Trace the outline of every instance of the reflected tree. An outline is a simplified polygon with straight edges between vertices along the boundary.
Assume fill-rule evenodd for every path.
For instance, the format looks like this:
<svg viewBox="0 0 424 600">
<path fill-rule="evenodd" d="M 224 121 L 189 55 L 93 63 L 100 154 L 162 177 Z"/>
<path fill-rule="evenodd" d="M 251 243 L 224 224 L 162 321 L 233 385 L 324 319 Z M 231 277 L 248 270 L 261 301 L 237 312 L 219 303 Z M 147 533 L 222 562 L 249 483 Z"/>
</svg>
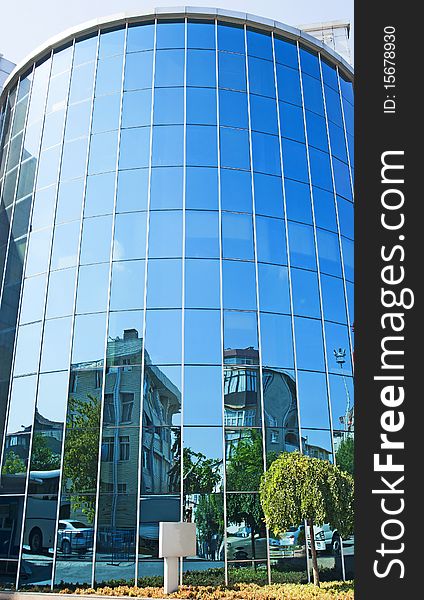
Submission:
<svg viewBox="0 0 424 600">
<path fill-rule="evenodd" d="M 207 558 L 213 560 L 217 558 L 216 554 L 221 544 L 224 530 L 223 505 L 223 498 L 221 494 L 201 495 L 196 506 L 194 516 L 197 528 L 198 536 L 205 546 L 202 553 Z"/>
<path fill-rule="evenodd" d="M 59 454 L 53 452 L 49 446 L 45 437 L 40 432 L 35 432 L 34 435 L 32 444 L 31 465 L 31 471 L 51 471 L 60 468 L 60 458 Z"/>
<path fill-rule="evenodd" d="M 100 413 L 100 404 L 99 399 L 91 395 L 87 395 L 87 400 L 69 398 L 67 427 L 64 451 L 64 476 L 66 483 L 66 489 L 71 497 L 71 507 L 73 511 L 80 510 L 86 516 L 89 523 L 93 523 L 95 514 L 95 501 L 94 496 L 90 494 L 96 487 L 98 462 Z"/>
<path fill-rule="evenodd" d="M 341 441 L 339 446 L 336 452 L 336 462 L 340 469 L 347 472 L 352 475 L 354 475 L 354 439 L 351 435 L 350 437 L 346 437 Z"/>
<path fill-rule="evenodd" d="M 8 474 L 13 475 L 19 473 L 25 473 L 26 469 L 25 461 L 18 455 L 12 450 L 10 450 L 7 455 L 4 462 L 2 469 L 2 474 Z"/>
</svg>

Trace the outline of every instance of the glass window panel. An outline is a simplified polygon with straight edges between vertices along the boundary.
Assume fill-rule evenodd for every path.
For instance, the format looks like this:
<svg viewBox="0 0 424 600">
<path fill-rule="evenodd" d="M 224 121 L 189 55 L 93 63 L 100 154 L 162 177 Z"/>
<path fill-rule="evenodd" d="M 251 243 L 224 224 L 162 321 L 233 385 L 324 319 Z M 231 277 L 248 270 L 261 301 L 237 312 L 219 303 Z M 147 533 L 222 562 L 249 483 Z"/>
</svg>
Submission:
<svg viewBox="0 0 424 600">
<path fill-rule="evenodd" d="M 153 138 L 152 161 L 152 166 L 167 166 L 182 165 L 183 161 L 184 131 L 183 126 L 177 125 L 173 125 L 169 126 L 155 126 L 153 129 Z"/>
<path fill-rule="evenodd" d="M 282 65 L 277 64 L 276 66 L 278 90 L 279 100 L 300 106 L 302 106 L 302 100 L 300 82 L 299 71 Z"/>
<path fill-rule="evenodd" d="M 57 223 L 79 219 L 81 214 L 84 190 L 84 179 L 76 179 L 74 180 L 60 183 L 57 202 L 56 215 L 56 221 Z"/>
<path fill-rule="evenodd" d="M 325 85 L 324 89 L 325 93 L 326 107 L 327 116 L 329 120 L 335 123 L 341 127 L 343 122 L 341 108 L 340 97 L 337 91 L 335 91 Z"/>
<path fill-rule="evenodd" d="M 354 246 L 353 241 L 342 237 L 342 245 L 343 257 L 344 269 L 345 277 L 351 281 L 355 280 L 354 279 Z"/>
<path fill-rule="evenodd" d="M 219 109 L 220 125 L 241 128 L 248 128 L 248 108 L 247 95 L 246 93 L 224 89 L 219 89 Z"/>
<path fill-rule="evenodd" d="M 144 304 L 145 260 L 137 260 L 135 261 L 128 261 L 112 263 L 110 310 L 126 310 L 143 308 Z"/>
<path fill-rule="evenodd" d="M 187 25 L 187 48 L 196 48 L 215 49 L 215 23 L 213 22 L 189 21 Z"/>
<path fill-rule="evenodd" d="M 272 50 L 272 39 L 270 34 L 263 31 L 256 31 L 252 29 L 248 28 L 247 31 L 247 51 L 250 56 L 254 56 L 272 61 L 273 57 Z"/>
<path fill-rule="evenodd" d="M 139 169 L 137 170 L 119 171 L 118 176 L 117 197 L 116 208 L 117 212 L 126 212 L 146 210 L 147 206 L 148 186 L 148 178 L 149 176 L 148 169 Z"/>
<path fill-rule="evenodd" d="M 341 277 L 341 267 L 339 243 L 337 235 L 323 230 L 317 230 L 317 239 L 320 269 L 324 273 Z"/>
<path fill-rule="evenodd" d="M 153 258 L 162 258 L 181 257 L 182 253 L 182 211 L 159 211 L 150 213 L 149 242 L 149 256 Z"/>
<path fill-rule="evenodd" d="M 298 317 L 295 317 L 295 336 L 296 342 L 297 364 L 299 369 L 324 371 L 324 356 L 322 332 L 321 322 L 317 320 Z"/>
<path fill-rule="evenodd" d="M 210 87 L 216 87 L 216 55 L 214 51 L 206 50 L 195 50 L 189 49 L 187 52 L 187 86 Z"/>
<path fill-rule="evenodd" d="M 220 304 L 220 265 L 218 260 L 207 260 L 187 259 L 185 265 L 185 306 L 188 308 L 219 308 Z"/>
<path fill-rule="evenodd" d="M 353 330 L 354 318 L 354 287 L 353 283 L 347 281 L 346 284 L 347 300 L 348 304 L 349 318 Z"/>
<path fill-rule="evenodd" d="M 88 135 L 90 126 L 91 106 L 91 101 L 85 101 L 80 103 L 70 106 L 67 113 L 65 133 L 65 140 L 67 141 Z"/>
<path fill-rule="evenodd" d="M 97 133 L 115 130 L 119 128 L 119 117 L 121 102 L 121 98 L 119 94 L 113 94 L 96 98 L 94 102 L 92 128 L 92 133 Z M 123 110 L 123 120 L 126 113 Z M 127 126 L 123 122 L 123 127 Z M 124 104 L 125 102 L 125 96 L 124 97 Z M 88 127 L 86 131 L 88 132 Z"/>
<path fill-rule="evenodd" d="M 347 162 L 346 142 L 344 132 L 342 128 L 329 121 L 328 124 L 332 155 L 336 157 L 342 161 Z"/>
<path fill-rule="evenodd" d="M 159 426 L 175 424 L 179 425 L 181 420 L 181 379 L 182 375 L 180 366 L 162 366 L 158 367 L 146 363 L 145 368 L 144 399 L 143 410 L 143 425 L 155 426 Z M 159 427 L 157 433 L 163 428 Z"/>
<path fill-rule="evenodd" d="M 182 302 L 182 267 L 180 259 L 152 259 L 148 261 L 147 284 L 147 308 L 181 308 Z"/>
<path fill-rule="evenodd" d="M 254 173 L 255 207 L 256 214 L 260 214 L 268 216 L 279 217 L 284 218 L 284 209 L 281 178 L 258 173 Z"/>
<path fill-rule="evenodd" d="M 56 201 L 56 186 L 52 186 L 37 192 L 35 196 L 33 212 L 32 216 L 31 229 L 33 231 L 44 227 L 51 226 L 53 220 Z M 13 225 L 15 225 L 15 220 L 17 216 L 16 210 L 20 205 L 16 205 Z M 28 219 L 23 219 L 28 225 Z M 26 234 L 26 227 L 25 232 Z"/>
<path fill-rule="evenodd" d="M 216 93 L 215 89 L 203 88 L 187 88 L 187 124 L 216 125 L 217 120 L 216 113 Z M 177 123 L 181 121 L 173 121 Z"/>
<path fill-rule="evenodd" d="M 75 279 L 76 271 L 75 269 L 66 269 L 58 271 L 51 272 L 49 277 L 46 312 L 46 318 L 63 317 L 61 316 L 71 315 L 73 311 L 74 301 Z"/>
<path fill-rule="evenodd" d="M 184 21 L 168 22 L 162 21 L 157 23 L 156 37 L 157 35 L 156 43 L 157 49 L 170 48 L 184 48 L 185 44 L 185 25 Z"/>
<path fill-rule="evenodd" d="M 328 367 L 329 372 L 336 374 L 340 374 L 341 370 L 349 375 L 352 375 L 352 365 L 350 355 L 350 348 L 348 332 L 348 328 L 344 325 L 329 322 L 325 322 L 325 329 L 327 353 Z"/>
<path fill-rule="evenodd" d="M 184 86 L 184 63 L 185 55 L 184 50 L 158 50 L 156 54 L 155 73 L 155 87 Z"/>
<path fill-rule="evenodd" d="M 158 558 L 159 521 L 176 521 L 180 516 L 180 496 L 169 495 L 180 489 L 180 476 L 181 468 L 179 456 L 175 456 L 171 449 L 177 441 L 179 434 L 179 428 L 162 427 L 157 431 L 153 428 L 145 429 L 143 433 L 143 454 L 145 452 L 145 467 L 143 468 L 142 489 L 143 494 L 155 494 L 150 499 L 154 501 L 149 504 L 145 503 L 149 498 L 141 497 L 141 515 L 140 536 L 139 540 L 141 553 L 144 559 L 140 562 L 142 575 L 146 563 L 145 559 L 151 556 Z M 165 457 L 155 461 L 154 440 L 155 432 L 159 439 L 159 444 L 166 449 Z M 151 564 L 147 563 L 148 573 L 159 566 L 160 570 L 153 570 L 155 574 L 161 574 L 163 569 L 161 561 Z M 157 494 L 167 494 L 161 496 Z"/>
<path fill-rule="evenodd" d="M 284 221 L 277 219 L 256 216 L 257 261 L 268 262 L 278 264 L 287 264 L 286 238 Z"/>
<path fill-rule="evenodd" d="M 116 163 L 118 139 L 118 131 L 92 135 L 91 138 L 89 159 L 88 172 L 90 174 L 102 173 L 109 171 L 114 171 L 116 168 Z"/>
<path fill-rule="evenodd" d="M 261 321 L 262 359 L 263 366 L 269 366 L 285 368 L 293 368 L 293 346 L 291 320 L 290 316 L 265 313 L 261 313 L 260 317 Z"/>
<path fill-rule="evenodd" d="M 332 191 L 332 179 L 329 155 L 314 148 L 310 148 L 309 151 L 311 177 L 313 184 L 322 188 Z"/>
<path fill-rule="evenodd" d="M 348 133 L 353 135 L 354 131 L 354 110 L 352 105 L 348 102 L 343 99 L 343 107 L 344 119 L 347 132 Z"/>
<path fill-rule="evenodd" d="M 48 259 L 50 250 L 51 230 L 47 228 L 47 230 L 38 231 L 30 234 L 29 242 L 28 255 L 25 272 L 26 276 L 30 276 L 34 274 L 43 272 L 47 270 Z"/>
<path fill-rule="evenodd" d="M 136 52 L 152 49 L 154 42 L 154 31 L 155 27 L 154 23 L 145 23 L 138 25 L 129 25 L 127 35 L 127 44 L 126 49 L 127 53 Z"/>
<path fill-rule="evenodd" d="M 81 248 L 80 263 L 85 264 L 103 262 L 108 262 L 110 257 L 111 235 L 112 216 L 101 216 L 85 219 L 84 218 L 82 235 Z"/>
<path fill-rule="evenodd" d="M 350 182 L 349 171 L 347 164 L 342 162 L 335 158 L 334 157 L 333 164 L 333 168 L 335 181 L 336 193 L 348 199 L 352 200 L 352 194 Z"/>
<path fill-rule="evenodd" d="M 305 145 L 300 143 L 283 138 L 282 143 L 282 151 L 284 171 L 285 177 L 303 182 L 308 182 L 309 179 L 308 174 L 308 168 Z"/>
<path fill-rule="evenodd" d="M 258 353 L 258 343 L 257 318 L 255 312 L 246 312 L 230 311 L 226 310 L 224 313 L 224 362 L 228 362 L 230 358 L 232 363 L 242 363 L 258 364 L 259 360 Z M 253 349 L 253 352 L 246 353 L 236 353 L 235 350 Z"/>
<path fill-rule="evenodd" d="M 148 88 L 152 86 L 152 77 L 153 55 L 151 51 L 136 53 L 127 55 L 125 64 L 124 87 L 125 90 L 132 90 Z"/>
<path fill-rule="evenodd" d="M 321 227 L 333 231 L 337 232 L 337 224 L 334 199 L 334 194 L 319 188 L 313 187 L 313 196 L 315 219 L 317 227 Z"/>
<path fill-rule="evenodd" d="M 68 369 L 69 361 L 70 343 L 72 323 L 71 317 L 56 319 L 46 321 L 44 329 L 42 350 L 40 371 L 56 371 Z"/>
<path fill-rule="evenodd" d="M 121 28 L 116 30 L 105 32 L 100 32 L 98 55 L 100 59 L 118 54 L 123 53 L 124 47 L 124 41 L 126 32 L 125 28 Z"/>
<path fill-rule="evenodd" d="M 186 366 L 184 369 L 184 425 L 222 425 L 222 371 L 220 366 Z"/>
<path fill-rule="evenodd" d="M 122 80 L 123 56 L 114 56 L 98 61 L 96 78 L 95 95 L 100 96 L 104 94 L 108 94 L 114 92 L 119 92 L 122 87 Z"/>
<path fill-rule="evenodd" d="M 323 309 L 324 317 L 326 320 L 346 323 L 346 307 L 345 303 L 343 281 L 340 279 L 322 274 L 321 277 L 321 281 L 323 304 Z"/>
<path fill-rule="evenodd" d="M 306 111 L 306 123 L 308 135 L 308 144 L 324 151 L 328 153 L 328 146 L 326 124 L 324 117 L 318 115 L 309 111 Z"/>
<path fill-rule="evenodd" d="M 302 429 L 302 443 L 303 453 L 312 457 L 333 462 L 331 433 L 327 430 L 314 430 Z"/>
<path fill-rule="evenodd" d="M 259 383 L 259 370 L 251 366 L 238 367 L 227 365 L 224 368 L 224 425 L 236 427 L 257 426 L 261 426 L 261 404 Z M 247 358 L 248 352 L 245 353 Z"/>
<path fill-rule="evenodd" d="M 181 338 L 181 310 L 148 310 L 146 313 L 146 324 L 145 345 L 146 351 L 152 364 L 181 364 L 181 349 L 182 345 Z"/>
<path fill-rule="evenodd" d="M 94 62 L 90 62 L 72 69 L 72 74 L 69 95 L 69 104 L 71 104 L 91 97 L 93 93 L 94 71 Z"/>
<path fill-rule="evenodd" d="M 106 313 L 97 313 L 99 314 L 82 315 L 78 315 L 75 319 L 73 343 L 72 358 L 72 363 L 74 366 L 83 363 L 89 363 L 98 362 L 97 366 L 101 366 L 104 356 L 104 350 L 106 327 Z"/>
<path fill-rule="evenodd" d="M 272 62 L 263 60 L 258 58 L 249 57 L 248 64 L 249 62 L 249 85 L 250 93 L 267 96 L 275 98 L 274 66 Z"/>
<path fill-rule="evenodd" d="M 65 115 L 65 110 L 61 109 L 46 115 L 44 123 L 42 143 L 42 149 L 48 148 L 61 142 L 63 134 L 64 119 Z M 12 164 L 16 164 L 19 160 L 22 138 L 18 136 L 11 142 L 8 160 L 8 168 Z M 70 139 L 69 135 L 67 130 L 67 139 Z M 72 120 L 73 116 L 71 112 L 70 119 Z"/>
<path fill-rule="evenodd" d="M 218 49 L 230 52 L 245 53 L 245 36 L 243 27 L 230 25 L 222 23 L 218 23 Z"/>
<path fill-rule="evenodd" d="M 51 269 L 60 269 L 74 266 L 77 262 L 78 246 L 80 230 L 80 223 L 76 221 L 61 225 L 56 226 L 54 235 L 51 262 Z"/>
<path fill-rule="evenodd" d="M 110 312 L 109 319 L 107 353 L 107 366 L 127 365 L 124 370 L 106 373 L 106 394 L 109 394 L 112 385 L 120 378 L 119 388 L 128 389 L 139 394 L 141 382 L 141 369 L 128 369 L 128 365 L 142 364 L 142 341 L 140 335 L 143 324 L 143 311 Z M 120 422 L 118 418 L 110 417 L 109 407 L 105 408 L 103 422 L 108 425 Z M 138 421 L 138 405 L 132 407 L 132 417 Z M 121 392 L 119 402 L 122 411 L 123 399 L 131 392 Z M 134 399 L 134 392 L 130 397 Z"/>
<path fill-rule="evenodd" d="M 155 88 L 154 111 L 153 121 L 155 125 L 182 124 L 184 120 L 184 92 L 183 88 Z M 145 122 L 139 123 L 135 123 L 134 126 L 141 125 L 146 125 L 150 124 L 150 115 L 151 93 L 146 103 L 146 109 L 143 110 Z M 133 110 L 137 116 L 141 113 L 140 107 L 137 101 Z M 138 92 L 138 94 L 142 93 L 146 95 L 146 91 Z"/>
<path fill-rule="evenodd" d="M 41 322 L 31 324 L 19 327 L 16 345 L 14 369 L 14 375 L 17 376 L 37 372 L 38 368 L 40 348 L 41 338 Z"/>
<path fill-rule="evenodd" d="M 217 134 L 216 127 L 192 125 L 187 125 L 186 131 L 187 141 L 186 139 L 187 149 L 187 153 L 186 157 L 187 165 L 192 166 L 217 166 Z"/>
<path fill-rule="evenodd" d="M 324 116 L 324 106 L 323 102 L 321 82 L 313 77 L 310 76 L 303 73 L 302 77 L 303 89 L 303 93 L 305 108 L 314 112 L 320 115 Z"/>
<path fill-rule="evenodd" d="M 322 74 L 324 84 L 328 85 L 338 91 L 338 78 L 336 69 L 332 65 L 328 64 L 325 60 L 321 60 Z"/>
<path fill-rule="evenodd" d="M 289 225 L 289 242 L 291 262 L 292 266 L 305 268 L 308 269 L 316 269 L 316 259 L 314 238 L 313 234 L 313 230 L 311 226 L 290 222 Z"/>
<path fill-rule="evenodd" d="M 51 421 L 55 421 L 61 427 L 56 430 L 59 434 L 62 438 L 62 425 L 66 416 L 66 409 L 69 381 L 68 371 L 40 374 L 37 398 L 37 410 L 42 416 L 47 418 Z M 45 433 L 46 437 L 49 435 L 48 424 Z"/>
<path fill-rule="evenodd" d="M 144 258 L 146 253 L 146 213 L 126 213 L 116 215 L 115 226 L 113 250 L 113 260 L 124 260 L 138 258 Z"/>
<path fill-rule="evenodd" d="M 194 208 L 199 209 L 218 209 L 218 178 L 217 169 L 212 168 L 186 167 L 186 209 Z"/>
<path fill-rule="evenodd" d="M 220 139 L 221 165 L 224 167 L 229 167 L 248 170 L 250 167 L 250 160 L 249 137 L 247 131 L 229 128 L 220 127 Z"/>
<path fill-rule="evenodd" d="M 36 185 L 37 189 L 48 186 L 57 181 L 60 161 L 60 146 L 55 146 L 55 147 L 45 151 L 41 154 L 40 159 Z M 6 195 L 6 190 L 7 180 L 5 182 L 3 194 Z M 13 189 L 15 184 L 13 182 Z M 16 177 L 16 172 L 14 174 Z"/>
<path fill-rule="evenodd" d="M 291 272 L 292 280 L 293 298 L 294 312 L 296 315 L 320 318 L 321 314 L 319 296 L 317 273 L 298 269 L 292 269 Z"/>
<path fill-rule="evenodd" d="M 109 274 L 109 263 L 95 265 L 81 266 L 79 270 L 78 281 L 76 309 L 77 313 L 101 312 L 107 309 Z"/>
<path fill-rule="evenodd" d="M 222 213 L 222 228 L 223 258 L 234 258 L 252 260 L 254 255 L 252 217 L 249 215 L 244 215 L 232 213 Z"/>
<path fill-rule="evenodd" d="M 289 289 L 287 267 L 261 263 L 258 265 L 259 289 L 259 295 L 260 309 L 263 311 L 275 312 L 288 314 L 290 311 L 290 306 Z"/>
<path fill-rule="evenodd" d="M 140 167 L 146 167 L 149 165 L 150 143 L 150 128 L 137 128 L 131 129 L 122 130 L 121 134 L 119 164 L 119 169 L 132 169 Z"/>
<path fill-rule="evenodd" d="M 250 172 L 226 169 L 221 169 L 221 175 L 220 179 L 221 187 L 221 204 L 222 210 L 225 210 L 252 213 L 252 193 L 251 174 Z"/>
<path fill-rule="evenodd" d="M 352 239 L 353 239 L 354 235 L 354 211 L 353 204 L 340 197 L 337 197 L 338 215 L 339 216 L 340 230 L 341 234 Z"/>
<path fill-rule="evenodd" d="M 274 41 L 275 53 L 276 62 L 289 66 L 296 69 L 298 68 L 298 60 L 297 47 L 296 43 L 290 40 L 284 40 L 278 37 L 274 37 Z"/>
<path fill-rule="evenodd" d="M 21 304 L 20 323 L 23 324 L 41 320 L 43 316 L 46 284 L 46 275 L 40 275 L 35 277 L 25 279 Z"/>
<path fill-rule="evenodd" d="M 300 48 L 300 65 L 303 72 L 308 74 L 320 80 L 320 71 L 318 59 L 318 55 L 309 51 L 304 48 Z"/>
<path fill-rule="evenodd" d="M 305 139 L 303 111 L 301 107 L 285 102 L 279 102 L 280 120 L 281 136 L 292 139 L 303 143 Z"/>
<path fill-rule="evenodd" d="M 330 374 L 329 378 L 330 384 L 330 389 L 331 407 L 333 419 L 333 428 L 344 432 L 344 437 L 352 435 L 354 427 L 354 416 L 353 412 L 354 406 L 354 396 L 353 379 L 344 375 L 340 368 L 337 375 Z"/>
<path fill-rule="evenodd" d="M 297 379 L 298 391 L 298 400 L 300 408 L 300 420 L 303 427 L 330 429 L 329 414 L 329 410 L 327 394 L 327 388 L 325 374 L 309 372 L 298 371 Z"/>
<path fill-rule="evenodd" d="M 259 490 L 260 478 L 263 472 L 263 460 L 262 433 L 260 429 L 251 429 L 247 428 L 237 429 L 232 429 L 226 428 L 225 433 L 226 457 L 226 479 L 228 491 L 245 491 L 250 492 Z M 239 496 L 227 494 L 227 509 L 231 513 L 236 511 L 237 504 L 239 501 Z M 249 497 L 249 499 L 255 507 L 254 511 L 259 510 L 259 495 Z M 248 539 L 249 556 L 251 556 L 251 540 Z M 249 464 L 248 472 L 243 465 Z M 231 545 L 230 547 L 230 559 L 231 557 Z M 231 541 L 231 533 L 229 537 Z"/>
<path fill-rule="evenodd" d="M 220 251 L 219 248 L 219 221 L 217 212 L 208 212 L 186 211 L 186 247 L 185 252 L 187 257 L 198 258 L 219 258 Z"/>
<path fill-rule="evenodd" d="M 71 142 L 67 142 L 64 144 L 61 169 L 60 178 L 62 180 L 66 180 L 84 176 L 86 168 L 87 154 L 88 138 L 81 138 Z"/>
<path fill-rule="evenodd" d="M 55 51 L 53 55 L 51 70 L 51 77 L 52 77 L 70 69 L 72 63 L 73 53 L 73 49 L 72 44 L 66 48 L 60 48 Z M 37 70 L 40 68 L 39 66 Z"/>
<path fill-rule="evenodd" d="M 222 88 L 245 91 L 246 89 L 246 66 L 245 57 L 241 55 L 219 52 L 218 57 L 219 81 L 219 87 Z"/>
<path fill-rule="evenodd" d="M 237 261 L 232 261 L 224 260 L 223 265 L 223 305 L 226 309 L 249 310 L 256 310 L 256 288 L 255 265 L 252 263 Z"/>
<path fill-rule="evenodd" d="M 68 93 L 70 74 L 69 71 L 50 79 L 46 105 L 46 113 L 58 110 L 65 107 Z M 78 71 L 76 76 L 78 76 Z"/>
<path fill-rule="evenodd" d="M 292 451 L 299 448 L 298 418 L 298 404 L 295 378 L 292 370 L 263 369 L 262 376 L 263 396 L 265 416 L 265 423 L 267 427 L 265 434 L 267 439 L 267 451 L 271 450 L 276 451 Z M 267 459 L 272 458 L 272 455 Z"/>
<path fill-rule="evenodd" d="M 96 35 L 85 39 L 81 40 L 75 42 L 74 59 L 74 66 L 82 64 L 86 62 L 94 60 L 96 55 L 98 39 L 97 32 Z"/>
<path fill-rule="evenodd" d="M 312 224 L 312 215 L 310 189 L 308 185 L 287 179 L 285 183 L 286 207 L 288 219 L 305 223 Z"/>
<path fill-rule="evenodd" d="M 197 310 L 185 309 L 185 332 L 184 359 L 186 364 L 220 364 L 222 359 L 220 312 L 211 310 Z"/>
<path fill-rule="evenodd" d="M 222 483 L 223 471 L 222 467 L 223 461 L 223 450 L 222 429 L 218 427 L 188 427 L 184 429 L 184 438 L 183 471 L 186 475 L 183 480 L 183 488 L 186 493 L 211 492 L 221 490 Z M 205 470 L 210 471 L 210 477 L 205 476 L 194 469 L 195 464 L 204 466 Z"/>
<path fill-rule="evenodd" d="M 107 173 L 105 174 L 90 176 L 87 179 L 87 185 L 84 212 L 84 216 L 95 216 L 101 214 L 105 214 L 112 213 L 113 209 L 115 182 L 115 173 Z"/>
<path fill-rule="evenodd" d="M 252 130 L 271 134 L 278 135 L 278 129 L 277 116 L 276 103 L 274 99 L 258 96 L 251 94 L 250 97 L 251 123 Z"/>
<path fill-rule="evenodd" d="M 151 187 L 150 210 L 161 209 L 170 209 L 168 208 L 182 209 L 183 185 L 183 172 L 182 168 L 176 167 L 158 167 L 151 170 Z"/>
</svg>

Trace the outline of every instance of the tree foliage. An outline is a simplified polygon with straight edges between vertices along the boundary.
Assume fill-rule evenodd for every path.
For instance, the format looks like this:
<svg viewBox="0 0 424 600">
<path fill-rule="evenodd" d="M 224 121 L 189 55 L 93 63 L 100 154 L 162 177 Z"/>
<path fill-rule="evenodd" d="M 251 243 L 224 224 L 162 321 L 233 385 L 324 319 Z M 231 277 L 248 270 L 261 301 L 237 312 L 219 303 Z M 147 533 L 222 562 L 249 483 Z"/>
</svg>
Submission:
<svg viewBox="0 0 424 600">
<path fill-rule="evenodd" d="M 340 469 L 354 475 L 354 438 L 351 436 L 342 440 L 337 450 L 336 455 L 336 462 Z"/>
<path fill-rule="evenodd" d="M 68 420 L 64 450 L 64 475 L 66 483 L 66 488 L 71 497 L 71 507 L 73 511 L 81 510 L 90 523 L 94 522 L 95 508 L 95 500 L 92 494 L 96 488 L 99 444 L 100 428 L 100 403 L 98 398 L 88 394 L 86 400 L 70 398 L 68 412 L 69 416 Z"/>
<path fill-rule="evenodd" d="M 60 455 L 52 451 L 48 446 L 46 438 L 39 432 L 34 432 L 33 442 L 32 442 L 31 465 L 31 471 L 51 471 L 60 468 Z"/>
<path fill-rule="evenodd" d="M 26 473 L 26 468 L 25 461 L 11 449 L 7 454 L 2 469 L 2 474 L 7 474 L 11 475 L 19 473 Z"/>
</svg>

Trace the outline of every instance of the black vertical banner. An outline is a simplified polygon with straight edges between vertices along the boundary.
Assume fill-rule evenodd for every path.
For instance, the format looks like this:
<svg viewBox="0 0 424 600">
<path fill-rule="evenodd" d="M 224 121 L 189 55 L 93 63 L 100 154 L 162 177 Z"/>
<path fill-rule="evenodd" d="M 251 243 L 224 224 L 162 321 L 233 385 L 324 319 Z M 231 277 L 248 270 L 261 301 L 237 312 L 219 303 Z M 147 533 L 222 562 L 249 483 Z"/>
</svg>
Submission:
<svg viewBox="0 0 424 600">
<path fill-rule="evenodd" d="M 424 403 L 423 383 L 424 373 L 422 294 L 424 275 L 424 197 L 417 181 L 424 171 L 422 74 L 423 70 L 423 45 L 415 7 L 411 2 L 389 1 L 378 3 L 355 0 L 355 61 L 356 265 L 355 369 L 356 375 L 356 521 L 355 544 L 356 581 L 355 597 L 361 599 L 424 598 L 422 579 L 424 571 L 424 525 L 422 516 L 424 501 L 423 445 L 424 439 L 423 407 Z"/>
</svg>

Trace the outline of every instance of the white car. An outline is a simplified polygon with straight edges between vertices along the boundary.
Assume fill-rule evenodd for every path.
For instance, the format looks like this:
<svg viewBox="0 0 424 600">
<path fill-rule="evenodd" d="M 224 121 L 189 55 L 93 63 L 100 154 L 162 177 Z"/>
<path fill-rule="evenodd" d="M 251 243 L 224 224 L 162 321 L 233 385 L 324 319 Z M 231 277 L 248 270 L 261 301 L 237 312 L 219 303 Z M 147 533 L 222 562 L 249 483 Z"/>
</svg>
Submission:
<svg viewBox="0 0 424 600">
<path fill-rule="evenodd" d="M 336 556 L 340 555 L 342 540 L 337 530 L 333 530 L 329 524 L 325 524 L 321 526 L 314 526 L 315 546 L 317 551 L 325 551 L 330 552 Z M 311 545 L 310 541 L 309 527 L 306 527 L 306 535 L 309 549 Z"/>
<path fill-rule="evenodd" d="M 69 555 L 76 551 L 79 554 L 84 554 L 93 547 L 94 529 L 81 522 L 76 520 L 60 520 L 58 530 L 58 547 L 64 555 Z"/>
</svg>

